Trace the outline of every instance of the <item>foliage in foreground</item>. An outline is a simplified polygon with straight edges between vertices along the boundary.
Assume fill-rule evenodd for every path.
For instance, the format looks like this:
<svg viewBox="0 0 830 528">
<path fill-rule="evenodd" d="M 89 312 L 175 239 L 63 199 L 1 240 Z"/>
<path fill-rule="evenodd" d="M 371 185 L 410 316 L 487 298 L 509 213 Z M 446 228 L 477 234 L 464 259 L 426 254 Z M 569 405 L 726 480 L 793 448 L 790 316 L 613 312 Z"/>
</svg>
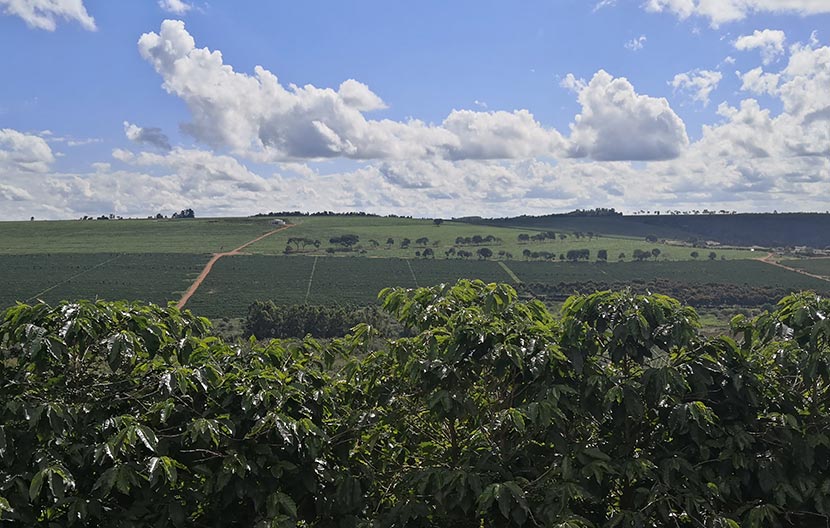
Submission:
<svg viewBox="0 0 830 528">
<path fill-rule="evenodd" d="M 356 326 L 352 335 L 323 347 L 314 341 L 237 347 L 208 336 L 206 321 L 172 308 L 105 302 L 13 307 L 0 320 L 0 507 L 3 522 L 13 526 L 303 526 L 328 527 L 413 526 L 700 527 L 827 526 L 830 507 L 830 302 L 809 293 L 784 298 L 773 313 L 732 322 L 739 340 L 701 337 L 695 311 L 666 296 L 607 291 L 569 299 L 557 319 L 539 302 L 520 302 L 510 286 L 463 281 L 451 286 L 381 292 L 384 307 L 414 336 L 379 343 L 371 326 Z"/>
</svg>

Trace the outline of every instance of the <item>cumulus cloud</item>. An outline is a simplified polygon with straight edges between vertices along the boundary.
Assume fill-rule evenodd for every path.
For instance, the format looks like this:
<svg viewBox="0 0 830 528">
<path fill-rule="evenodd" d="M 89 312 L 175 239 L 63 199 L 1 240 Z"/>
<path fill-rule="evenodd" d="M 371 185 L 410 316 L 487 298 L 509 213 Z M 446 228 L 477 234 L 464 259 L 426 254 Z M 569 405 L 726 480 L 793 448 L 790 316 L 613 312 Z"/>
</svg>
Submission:
<svg viewBox="0 0 830 528">
<path fill-rule="evenodd" d="M 180 182 L 182 191 L 189 194 L 203 192 L 211 194 L 211 188 L 219 184 L 230 184 L 239 189 L 251 192 L 266 192 L 272 189 L 270 182 L 249 170 L 247 167 L 231 156 L 218 155 L 206 150 L 176 148 L 164 154 L 148 152 L 133 153 L 128 151 L 119 150 L 113 151 L 113 158 L 136 167 L 159 167 L 169 169 L 176 174 Z"/>
<path fill-rule="evenodd" d="M 783 31 L 766 29 L 764 30 L 757 30 L 751 35 L 745 35 L 738 38 L 734 43 L 735 50 L 744 51 L 757 49 L 760 50 L 764 64 L 769 64 L 773 62 L 785 52 L 784 44 L 786 40 L 786 36 Z"/>
<path fill-rule="evenodd" d="M 0 129 L 0 169 L 8 170 L 15 169 L 30 172 L 47 172 L 55 157 L 47 142 L 41 137 L 22 133 L 12 129 Z"/>
<path fill-rule="evenodd" d="M 89 15 L 82 0 L 0 0 L 0 4 L 5 14 L 17 16 L 24 20 L 27 25 L 33 28 L 51 31 L 56 30 L 58 19 L 63 19 L 77 22 L 86 29 L 92 31 L 97 30 L 94 18 Z"/>
<path fill-rule="evenodd" d="M 759 94 L 774 94 L 777 90 L 778 85 L 781 75 L 764 72 L 760 66 L 745 73 L 736 72 L 742 81 L 742 85 L 741 90 L 748 91 Z"/>
<path fill-rule="evenodd" d="M 528 110 L 522 110 L 511 112 L 500 111 L 484 112 L 465 110 L 455 110 L 442 122 L 442 127 L 457 138 L 457 144 L 448 149 L 448 157 L 454 159 L 493 159 L 529 158 L 539 156 L 550 156 L 563 150 L 564 141 L 558 131 L 546 129 L 534 119 L 533 115 Z"/>
<path fill-rule="evenodd" d="M 716 71 L 702 70 L 694 70 L 686 73 L 677 74 L 669 84 L 673 87 L 675 93 L 682 92 L 689 94 L 693 100 L 702 103 L 704 107 L 709 105 L 711 92 L 716 89 L 723 77 L 721 73 Z"/>
<path fill-rule="evenodd" d="M 493 119 L 492 114 L 452 113 L 441 127 L 413 119 L 405 122 L 367 119 L 364 114 L 386 108 L 384 101 L 364 84 L 354 80 L 346 80 L 336 89 L 282 84 L 274 74 L 260 66 L 256 67 L 253 76 L 237 72 L 223 61 L 222 52 L 196 48 L 195 41 L 181 21 L 168 20 L 163 22 L 159 33 L 147 33 L 138 40 L 140 53 L 162 77 L 165 90 L 183 99 L 190 111 L 193 120 L 182 128 L 200 141 L 217 148 L 225 148 L 258 161 L 282 161 L 343 157 L 356 159 L 463 158 L 495 158 L 534 155 L 555 155 L 564 143 L 557 131 L 543 128 L 527 111 L 497 114 L 500 120 Z M 493 138 L 505 138 L 512 149 L 496 143 Z M 512 137 L 535 142 L 527 145 Z M 530 128 L 509 130 L 510 126 Z M 470 137 L 460 137 L 462 131 Z"/>
<path fill-rule="evenodd" d="M 158 5 L 164 10 L 176 14 L 181 15 L 186 13 L 192 9 L 192 5 L 189 4 L 181 0 L 159 0 Z"/>
<path fill-rule="evenodd" d="M 736 108 L 722 103 L 717 112 L 725 119 L 721 124 L 704 127 L 702 140 L 693 147 L 709 154 L 729 159 L 740 157 L 774 159 L 785 159 L 793 157 L 830 157 L 830 72 L 830 47 L 797 44 L 790 47 L 787 65 L 778 72 L 770 72 L 757 68 L 739 76 L 743 80 L 742 90 L 778 97 L 783 110 L 775 115 L 753 98 L 742 100 Z"/>
<path fill-rule="evenodd" d="M 761 14 L 765 13 L 809 15 L 830 13 L 830 3 L 823 0 L 647 0 L 644 5 L 646 10 L 652 12 L 667 12 L 675 14 L 679 19 L 686 19 L 692 16 L 701 16 L 709 19 L 712 26 L 716 27 L 721 24 L 745 19 L 749 15 L 756 13 Z"/>
<path fill-rule="evenodd" d="M 689 142 L 684 123 L 671 108 L 666 99 L 637 94 L 629 81 L 624 78 L 615 78 L 601 69 L 588 83 L 576 80 L 571 74 L 562 83 L 578 91 L 578 99 L 583 108 L 571 126 L 571 157 L 587 157 L 601 161 L 638 160 L 643 161 L 677 158 L 687 146 Z"/>
<path fill-rule="evenodd" d="M 123 123 L 126 137 L 130 140 L 137 143 L 149 145 L 163 151 L 170 151 L 172 148 L 168 137 L 164 134 L 160 128 L 153 127 L 149 128 L 141 127 L 126 121 Z"/>
</svg>

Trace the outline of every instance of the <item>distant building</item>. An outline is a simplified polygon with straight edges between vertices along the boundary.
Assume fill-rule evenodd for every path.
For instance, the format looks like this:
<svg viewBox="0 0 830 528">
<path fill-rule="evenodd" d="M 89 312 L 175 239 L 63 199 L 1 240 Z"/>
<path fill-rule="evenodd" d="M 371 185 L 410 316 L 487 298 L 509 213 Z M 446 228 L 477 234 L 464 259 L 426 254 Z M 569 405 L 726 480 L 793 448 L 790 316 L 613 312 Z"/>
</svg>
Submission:
<svg viewBox="0 0 830 528">
<path fill-rule="evenodd" d="M 283 226 L 287 224 L 286 223 L 284 220 L 280 219 L 274 219 L 270 221 L 271 225 L 279 226 Z"/>
</svg>

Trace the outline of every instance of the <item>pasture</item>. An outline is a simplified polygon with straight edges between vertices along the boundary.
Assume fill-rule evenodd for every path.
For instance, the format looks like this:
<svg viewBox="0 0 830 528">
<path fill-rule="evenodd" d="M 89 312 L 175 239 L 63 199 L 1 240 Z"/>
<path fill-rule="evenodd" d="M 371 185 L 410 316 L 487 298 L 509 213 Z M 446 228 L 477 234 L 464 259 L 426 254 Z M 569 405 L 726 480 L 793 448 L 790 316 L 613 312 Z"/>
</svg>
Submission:
<svg viewBox="0 0 830 528">
<path fill-rule="evenodd" d="M 350 217 L 302 217 L 288 219 L 297 224 L 292 228 L 247 247 L 246 252 L 268 255 L 283 255 L 288 247 L 299 249 L 302 255 L 327 256 L 329 250 L 343 250 L 342 245 L 329 241 L 344 235 L 357 235 L 359 239 L 350 252 L 362 256 L 385 258 L 414 258 L 429 248 L 436 258 L 454 258 L 458 250 L 467 250 L 475 256 L 478 249 L 486 247 L 498 257 L 500 252 L 510 253 L 513 260 L 522 259 L 525 250 L 538 253 L 549 252 L 557 257 L 575 249 L 589 249 L 591 261 L 596 260 L 597 252 L 603 249 L 607 251 L 609 261 L 632 260 L 635 250 L 649 251 L 659 249 L 659 260 L 695 260 L 690 253 L 697 251 L 699 259 L 706 259 L 709 251 L 715 251 L 718 259 L 754 259 L 758 254 L 742 249 L 698 249 L 656 242 L 646 242 L 643 237 L 626 237 L 615 235 L 607 235 L 600 231 L 581 230 L 572 222 L 567 230 L 556 231 L 557 237 L 552 240 L 520 242 L 517 236 L 524 234 L 531 236 L 541 233 L 541 230 L 479 225 L 448 221 L 438 226 L 429 220 L 398 218 Z M 457 238 L 491 237 L 495 239 L 489 242 L 457 244 Z M 319 240 L 319 247 L 309 244 L 305 248 L 288 244 L 291 239 Z M 446 254 L 454 248 L 455 254 Z"/>
</svg>

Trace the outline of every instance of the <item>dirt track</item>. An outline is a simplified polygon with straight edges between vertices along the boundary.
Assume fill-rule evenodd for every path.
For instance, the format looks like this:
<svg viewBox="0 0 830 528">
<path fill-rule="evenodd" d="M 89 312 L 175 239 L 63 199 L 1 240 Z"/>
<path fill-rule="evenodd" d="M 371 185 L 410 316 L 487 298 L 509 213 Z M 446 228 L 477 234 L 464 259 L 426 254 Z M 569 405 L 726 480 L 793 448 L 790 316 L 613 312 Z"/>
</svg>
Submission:
<svg viewBox="0 0 830 528">
<path fill-rule="evenodd" d="M 209 262 L 207 263 L 202 271 L 177 303 L 177 308 L 182 309 L 204 281 L 211 271 L 215 263 L 220 259 L 227 256 L 239 255 L 242 250 L 251 245 L 265 238 L 282 231 L 294 227 L 292 223 L 266 233 L 228 252 L 219 253 L 215 253 Z"/>
<path fill-rule="evenodd" d="M 807 271 L 787 266 L 779 262 L 774 260 L 775 254 L 773 253 L 769 253 L 764 257 L 756 259 L 761 262 L 781 268 L 786 270 L 804 275 L 813 278 L 827 282 L 830 282 L 830 278 L 823 276 L 807 272 Z"/>
</svg>

